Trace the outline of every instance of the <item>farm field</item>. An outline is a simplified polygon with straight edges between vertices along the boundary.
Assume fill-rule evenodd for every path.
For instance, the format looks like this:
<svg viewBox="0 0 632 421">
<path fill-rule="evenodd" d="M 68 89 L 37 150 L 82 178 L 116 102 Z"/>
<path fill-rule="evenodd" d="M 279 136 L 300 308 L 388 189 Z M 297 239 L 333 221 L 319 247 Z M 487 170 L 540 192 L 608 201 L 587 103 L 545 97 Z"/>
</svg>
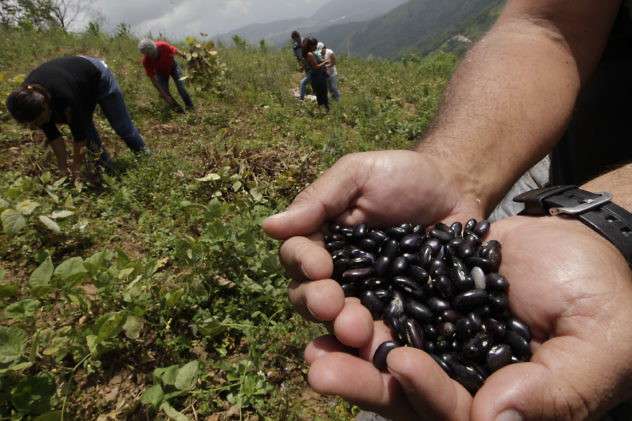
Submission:
<svg viewBox="0 0 632 421">
<path fill-rule="evenodd" d="M 287 300 L 287 281 L 277 259 L 278 244 L 262 235 L 260 221 L 279 210 L 339 157 L 351 152 L 412 147 L 431 120 L 457 59 L 448 53 L 396 61 L 338 58 L 343 100 L 326 116 L 312 103 L 300 103 L 290 94 L 300 78 L 292 51 L 268 49 L 265 45 L 217 48 L 222 65 L 210 87 L 195 77 L 187 81 L 197 110 L 183 115 L 169 113 L 144 74 L 134 38 L 91 32 L 75 34 L 0 29 L 0 350 L 0 419 L 77 420 L 160 419 L 189 420 L 258 419 L 351 419 L 357 409 L 335 398 L 322 397 L 309 390 L 302 354 L 305 343 L 325 330 L 296 316 Z M 132 115 L 153 155 L 136 159 L 99 115 L 97 125 L 108 149 L 116 158 L 117 173 L 104 178 L 101 188 L 60 178 L 42 144 L 44 135 L 18 127 L 5 110 L 5 98 L 37 64 L 56 56 L 82 54 L 104 58 L 117 77 Z"/>
</svg>

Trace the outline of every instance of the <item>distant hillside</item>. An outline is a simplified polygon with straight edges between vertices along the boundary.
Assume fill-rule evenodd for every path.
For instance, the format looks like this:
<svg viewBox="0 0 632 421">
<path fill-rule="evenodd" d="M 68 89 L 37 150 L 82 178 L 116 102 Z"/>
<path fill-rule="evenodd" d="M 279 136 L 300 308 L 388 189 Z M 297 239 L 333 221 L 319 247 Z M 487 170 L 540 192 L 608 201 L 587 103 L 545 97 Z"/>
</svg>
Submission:
<svg viewBox="0 0 632 421">
<path fill-rule="evenodd" d="M 236 34 L 252 43 L 256 43 L 263 39 L 274 45 L 283 46 L 288 42 L 290 32 L 298 29 L 301 33 L 310 34 L 320 32 L 329 27 L 345 24 L 350 24 L 344 30 L 344 36 L 349 36 L 349 30 L 357 28 L 357 22 L 366 22 L 383 15 L 403 4 L 408 0 L 332 0 L 319 9 L 313 16 L 309 17 L 276 21 L 265 23 L 252 24 L 218 36 L 220 40 L 226 41 Z"/>
<path fill-rule="evenodd" d="M 342 52 L 360 56 L 376 56 L 394 58 L 408 52 L 426 54 L 439 48 L 456 35 L 472 29 L 472 37 L 476 38 L 486 31 L 493 23 L 504 0 L 410 0 L 385 15 L 361 24 L 346 24 L 322 30 L 316 33 L 317 38 L 325 40 L 332 47 Z"/>
</svg>

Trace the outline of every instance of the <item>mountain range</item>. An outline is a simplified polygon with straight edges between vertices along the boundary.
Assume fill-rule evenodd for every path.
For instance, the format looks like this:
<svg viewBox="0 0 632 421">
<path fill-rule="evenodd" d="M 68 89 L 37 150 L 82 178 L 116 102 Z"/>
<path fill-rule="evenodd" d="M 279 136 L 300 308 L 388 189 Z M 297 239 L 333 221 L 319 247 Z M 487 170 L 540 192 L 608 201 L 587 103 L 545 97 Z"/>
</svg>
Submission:
<svg viewBox="0 0 632 421">
<path fill-rule="evenodd" d="M 365 57 L 370 56 L 396 58 L 408 53 L 426 54 L 441 48 L 452 50 L 459 52 L 470 44 L 470 40 L 475 40 L 491 26 L 501 10 L 504 0 L 332 0 L 321 8 L 311 18 L 301 18 L 247 26 L 219 37 L 225 41 L 236 34 L 253 43 L 263 39 L 277 46 L 285 46 L 289 40 L 289 35 L 292 30 L 298 30 L 303 34 L 311 34 L 339 53 Z"/>
</svg>

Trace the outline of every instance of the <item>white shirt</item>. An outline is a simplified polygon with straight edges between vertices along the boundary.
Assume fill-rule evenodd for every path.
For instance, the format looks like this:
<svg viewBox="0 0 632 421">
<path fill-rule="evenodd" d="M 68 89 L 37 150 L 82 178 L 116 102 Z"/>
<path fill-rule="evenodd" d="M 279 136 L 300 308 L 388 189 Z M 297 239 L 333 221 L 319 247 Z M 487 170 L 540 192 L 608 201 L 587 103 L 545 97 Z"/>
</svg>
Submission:
<svg viewBox="0 0 632 421">
<path fill-rule="evenodd" d="M 327 72 L 329 76 L 337 76 L 337 70 L 335 64 L 334 66 L 328 67 L 327 68 Z M 324 59 L 325 61 L 329 60 L 332 54 L 333 55 L 334 54 L 332 50 L 331 49 L 327 49 L 325 50 Z"/>
</svg>

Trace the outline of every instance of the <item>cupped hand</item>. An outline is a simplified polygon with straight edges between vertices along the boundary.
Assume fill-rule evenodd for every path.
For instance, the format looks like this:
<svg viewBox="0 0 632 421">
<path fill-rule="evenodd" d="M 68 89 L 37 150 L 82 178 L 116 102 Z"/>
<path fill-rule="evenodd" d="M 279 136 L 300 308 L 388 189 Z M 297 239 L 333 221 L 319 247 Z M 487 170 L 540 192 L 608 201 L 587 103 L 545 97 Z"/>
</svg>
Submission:
<svg viewBox="0 0 632 421">
<path fill-rule="evenodd" d="M 426 154 L 410 151 L 384 151 L 353 154 L 344 157 L 299 195 L 286 211 L 267 219 L 263 225 L 264 230 L 272 237 L 285 241 L 281 249 L 281 259 L 288 272 L 295 282 L 290 285 L 290 297 L 300 313 L 312 319 L 332 322 L 343 309 L 344 297 L 341 288 L 330 279 L 333 268 L 331 258 L 324 248 L 319 234 L 325 222 L 335 220 L 350 225 L 365 221 L 373 225 L 392 225 L 399 222 L 415 222 L 427 225 L 445 219 L 463 219 L 467 216 L 480 217 L 483 213 L 482 205 L 467 190 L 467 184 L 451 165 Z"/>
<path fill-rule="evenodd" d="M 503 244 L 503 263 L 500 270 L 510 281 L 509 299 L 512 312 L 531 327 L 533 355 L 530 362 L 506 366 L 492 375 L 474 397 L 444 373 L 425 352 L 410 348 L 398 348 L 388 355 L 388 372 L 384 373 L 374 368 L 370 361 L 377 346 L 391 337 L 383 322 L 372 322 L 370 314 L 354 299 L 347 299 L 333 323 L 334 335 L 319 338 L 306 348 L 305 357 L 310 366 L 309 382 L 316 391 L 326 394 L 334 394 L 393 419 L 450 420 L 562 420 L 595 419 L 621 401 L 632 397 L 632 273 L 625 259 L 610 243 L 578 221 L 555 218 L 535 218 L 515 217 L 494 224 L 490 236 Z"/>
</svg>

